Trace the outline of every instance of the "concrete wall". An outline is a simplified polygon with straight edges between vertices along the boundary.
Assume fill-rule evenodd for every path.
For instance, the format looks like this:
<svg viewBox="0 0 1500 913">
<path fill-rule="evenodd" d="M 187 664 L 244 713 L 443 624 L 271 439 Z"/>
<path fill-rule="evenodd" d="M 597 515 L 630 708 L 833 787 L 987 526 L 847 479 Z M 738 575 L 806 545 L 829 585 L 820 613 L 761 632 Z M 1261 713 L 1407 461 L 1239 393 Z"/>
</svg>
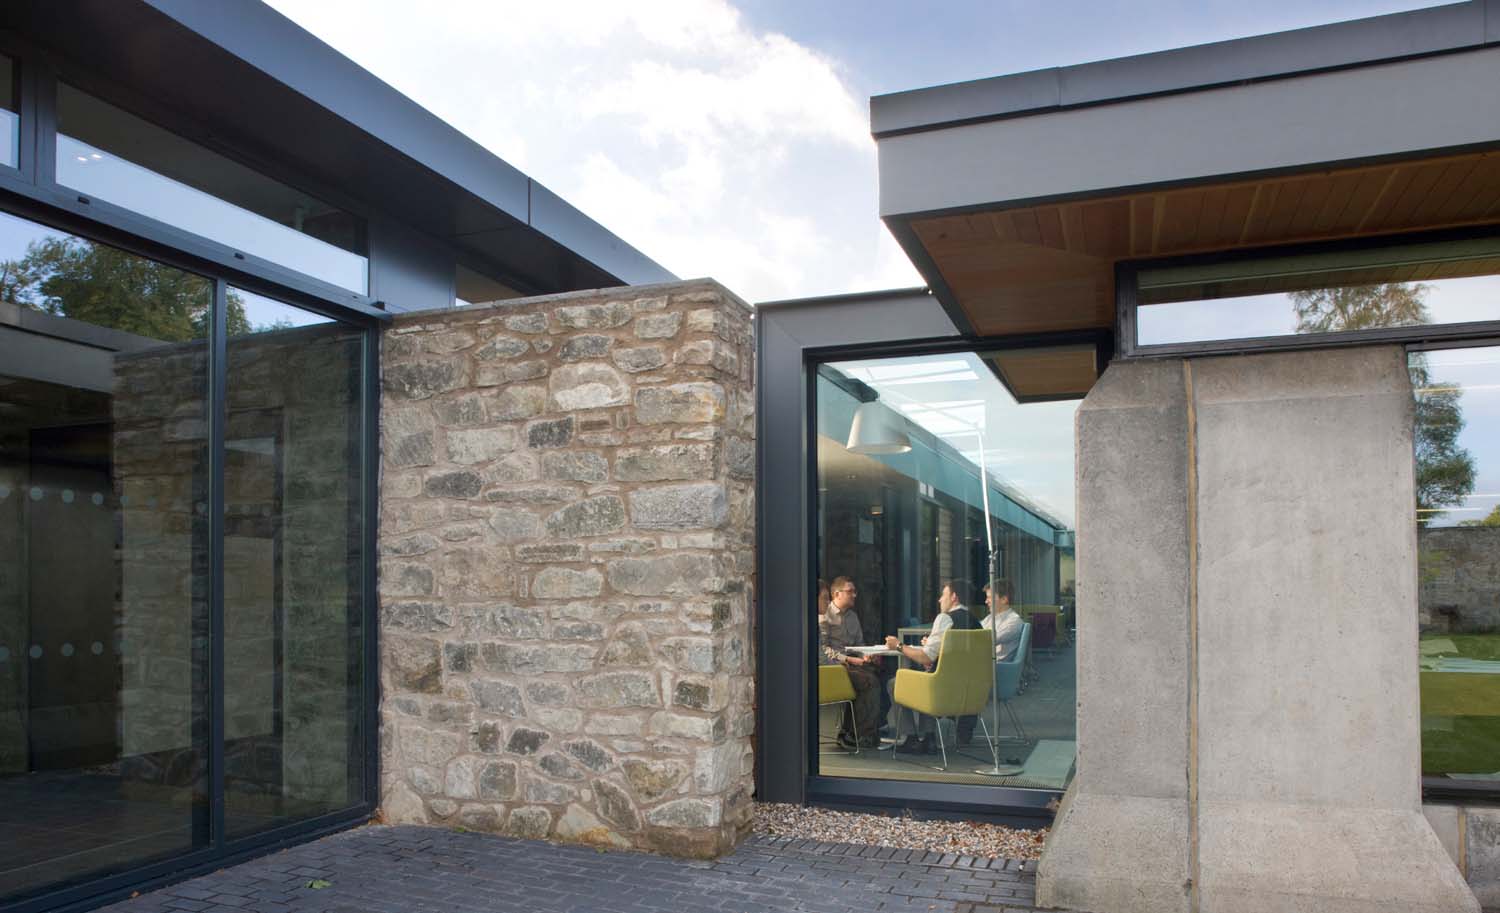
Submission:
<svg viewBox="0 0 1500 913">
<path fill-rule="evenodd" d="M 749 308 L 715 283 L 704 281 L 509 301 L 499 305 L 400 316 L 384 336 L 381 481 L 382 807 L 385 820 L 452 825 L 526 836 L 708 856 L 730 849 L 749 822 L 752 764 L 751 601 L 754 559 L 754 361 Z"/>
<path fill-rule="evenodd" d="M 1039 902 L 1101 913 L 1141 911 L 1472 911 L 1478 906 L 1421 812 L 1416 639 L 1416 548 L 1410 387 L 1401 348 L 1383 348 L 1113 364 L 1086 399 L 1079 416 L 1079 772 L 1039 868 Z"/>
</svg>

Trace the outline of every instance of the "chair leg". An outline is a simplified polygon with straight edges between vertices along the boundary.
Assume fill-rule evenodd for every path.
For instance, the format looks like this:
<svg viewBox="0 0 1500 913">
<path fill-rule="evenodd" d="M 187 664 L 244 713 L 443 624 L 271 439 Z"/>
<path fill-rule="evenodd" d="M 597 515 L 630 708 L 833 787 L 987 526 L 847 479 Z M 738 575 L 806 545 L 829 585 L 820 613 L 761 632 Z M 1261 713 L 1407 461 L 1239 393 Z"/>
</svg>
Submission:
<svg viewBox="0 0 1500 913">
<path fill-rule="evenodd" d="M 948 763 L 942 731 L 942 718 L 935 717 L 933 721 L 935 730 L 937 735 L 943 760 L 943 765 L 942 769 L 946 771 L 948 767 Z"/>
<path fill-rule="evenodd" d="M 855 714 L 855 707 L 853 701 L 846 701 L 841 703 L 847 704 L 851 725 L 851 730 L 854 734 L 855 749 L 854 754 L 858 755 L 860 751 L 860 735 L 858 729 L 858 720 Z"/>
<path fill-rule="evenodd" d="M 1006 711 L 1018 733 L 1019 739 L 1023 742 L 1028 741 L 1026 734 L 1017 714 L 1009 701 L 1002 701 Z"/>
</svg>

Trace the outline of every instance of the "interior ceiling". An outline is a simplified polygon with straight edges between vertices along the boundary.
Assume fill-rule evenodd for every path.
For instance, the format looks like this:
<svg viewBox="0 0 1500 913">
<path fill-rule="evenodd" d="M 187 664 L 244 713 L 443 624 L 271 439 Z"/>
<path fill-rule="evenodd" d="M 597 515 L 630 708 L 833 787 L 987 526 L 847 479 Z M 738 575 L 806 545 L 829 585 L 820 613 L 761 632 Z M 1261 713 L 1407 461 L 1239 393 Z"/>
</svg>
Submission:
<svg viewBox="0 0 1500 913">
<path fill-rule="evenodd" d="M 1111 327 L 1114 319 L 1114 264 L 1122 260 L 1500 222 L 1500 151 L 1469 154 L 1140 193 L 1054 204 L 915 219 L 909 225 L 980 336 Z"/>
</svg>

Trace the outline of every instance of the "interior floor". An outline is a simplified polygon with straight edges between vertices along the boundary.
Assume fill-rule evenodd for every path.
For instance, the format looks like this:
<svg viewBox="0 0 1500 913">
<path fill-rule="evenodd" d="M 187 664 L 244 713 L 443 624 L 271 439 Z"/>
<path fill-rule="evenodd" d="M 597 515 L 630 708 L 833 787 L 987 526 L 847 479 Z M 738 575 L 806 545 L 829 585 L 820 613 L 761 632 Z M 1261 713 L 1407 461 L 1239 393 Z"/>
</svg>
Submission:
<svg viewBox="0 0 1500 913">
<path fill-rule="evenodd" d="M 983 712 L 984 723 L 999 733 L 993 748 L 984 738 L 984 728 L 976 724 L 971 744 L 961 747 L 956 744 L 953 720 L 941 721 L 948 752 L 946 769 L 935 744 L 930 755 L 894 750 L 895 738 L 884 738 L 880 750 L 864 749 L 854 754 L 835 745 L 840 705 L 820 708 L 820 746 L 817 772 L 823 776 L 972 784 L 1063 790 L 1072 778 L 1076 752 L 1076 670 L 1073 646 L 1060 645 L 1043 650 L 1033 650 L 1030 662 L 1033 671 L 1023 692 L 1008 702 L 1026 735 L 1021 739 L 1007 711 L 988 704 Z M 901 723 L 901 733 L 911 733 L 913 726 L 909 712 Z M 886 720 L 892 733 L 896 732 L 894 707 Z"/>
</svg>

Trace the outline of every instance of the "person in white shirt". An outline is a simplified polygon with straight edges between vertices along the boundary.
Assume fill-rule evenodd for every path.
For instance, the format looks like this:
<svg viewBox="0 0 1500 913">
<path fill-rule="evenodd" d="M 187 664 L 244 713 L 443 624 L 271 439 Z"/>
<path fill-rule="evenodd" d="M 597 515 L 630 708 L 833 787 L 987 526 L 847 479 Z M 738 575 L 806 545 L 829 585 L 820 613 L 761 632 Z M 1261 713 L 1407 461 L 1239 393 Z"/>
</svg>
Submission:
<svg viewBox="0 0 1500 913">
<path fill-rule="evenodd" d="M 964 588 L 958 581 L 946 581 L 941 588 L 938 605 L 939 609 L 929 634 L 922 639 L 920 647 L 902 644 L 896 636 L 886 636 L 886 647 L 901 653 L 903 657 L 917 664 L 927 671 L 932 671 L 938 662 L 943 635 L 948 629 L 955 628 L 966 630 L 978 627 L 969 611 L 962 603 L 960 595 Z M 933 749 L 933 720 L 925 715 L 917 714 L 917 730 L 922 736 L 911 735 L 899 746 L 898 750 L 930 753 Z"/>
<path fill-rule="evenodd" d="M 980 624 L 983 629 L 994 630 L 996 662 L 1005 662 L 1013 660 L 1019 647 L 1024 621 L 1010 606 L 1011 598 L 1009 581 L 1002 579 L 995 582 L 998 594 L 991 593 L 989 585 L 985 587 L 986 604 L 990 612 Z"/>
</svg>

